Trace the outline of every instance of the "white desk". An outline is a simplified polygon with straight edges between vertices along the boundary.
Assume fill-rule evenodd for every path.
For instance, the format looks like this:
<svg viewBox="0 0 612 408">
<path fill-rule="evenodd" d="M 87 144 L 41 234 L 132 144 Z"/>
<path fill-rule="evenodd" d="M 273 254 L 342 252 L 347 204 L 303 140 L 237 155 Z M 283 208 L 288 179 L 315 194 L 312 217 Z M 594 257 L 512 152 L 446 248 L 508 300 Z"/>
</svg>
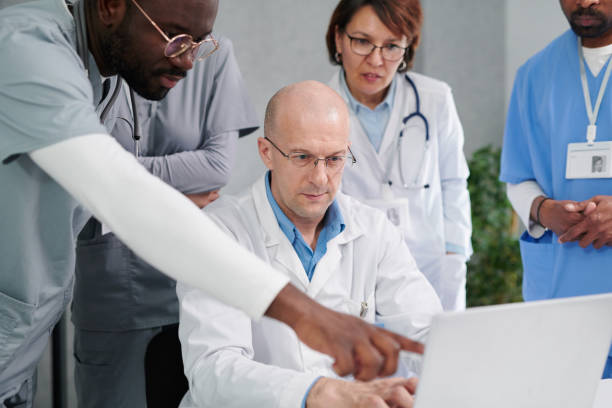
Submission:
<svg viewBox="0 0 612 408">
<path fill-rule="evenodd" d="M 612 379 L 601 380 L 596 396 L 595 401 L 593 408 L 608 408 L 612 407 Z"/>
</svg>

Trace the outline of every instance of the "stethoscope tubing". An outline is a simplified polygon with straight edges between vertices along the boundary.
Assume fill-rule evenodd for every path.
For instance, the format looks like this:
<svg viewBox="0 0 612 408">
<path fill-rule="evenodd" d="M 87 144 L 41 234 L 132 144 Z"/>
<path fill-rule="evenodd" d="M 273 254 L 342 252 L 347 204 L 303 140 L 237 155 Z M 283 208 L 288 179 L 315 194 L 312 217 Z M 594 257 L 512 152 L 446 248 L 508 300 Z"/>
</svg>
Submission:
<svg viewBox="0 0 612 408">
<path fill-rule="evenodd" d="M 425 128 L 425 142 L 420 165 L 417 167 L 418 173 L 416 180 L 418 180 L 420 175 L 423 171 L 423 166 L 430 139 L 429 130 L 429 124 L 427 119 L 420 110 L 420 96 L 413 80 L 405 73 L 405 78 L 413 90 L 415 97 L 416 106 L 415 111 L 404 117 L 402 120 L 403 125 L 398 137 L 397 147 L 398 153 L 398 169 L 401 183 L 403 188 L 410 189 L 430 188 L 430 184 L 417 185 L 416 182 L 411 185 L 406 182 L 402 168 L 402 151 L 401 146 L 407 122 L 414 118 L 418 118 L 422 120 Z M 392 185 L 392 182 L 388 176 L 388 185 Z"/>
</svg>

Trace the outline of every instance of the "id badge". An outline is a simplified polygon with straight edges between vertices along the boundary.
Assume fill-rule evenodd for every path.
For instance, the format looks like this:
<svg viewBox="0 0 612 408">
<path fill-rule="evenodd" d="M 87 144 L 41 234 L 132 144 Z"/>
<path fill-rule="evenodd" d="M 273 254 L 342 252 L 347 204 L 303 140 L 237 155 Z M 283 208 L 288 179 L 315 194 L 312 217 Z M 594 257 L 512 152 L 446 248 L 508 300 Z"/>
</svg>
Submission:
<svg viewBox="0 0 612 408">
<path fill-rule="evenodd" d="M 383 185 L 382 199 L 372 199 L 366 200 L 366 204 L 379 209 L 384 212 L 391 223 L 403 229 L 408 228 L 409 212 L 409 202 L 407 198 L 395 198 L 388 185 Z"/>
<path fill-rule="evenodd" d="M 409 212 L 408 199 L 402 198 L 395 198 L 390 200 L 378 199 L 365 200 L 366 204 L 381 210 L 386 214 L 388 219 L 395 225 L 403 229 L 408 227 Z"/>
<path fill-rule="evenodd" d="M 566 179 L 612 178 L 612 142 L 596 142 L 590 145 L 587 143 L 572 143 L 568 144 L 566 170 Z"/>
</svg>

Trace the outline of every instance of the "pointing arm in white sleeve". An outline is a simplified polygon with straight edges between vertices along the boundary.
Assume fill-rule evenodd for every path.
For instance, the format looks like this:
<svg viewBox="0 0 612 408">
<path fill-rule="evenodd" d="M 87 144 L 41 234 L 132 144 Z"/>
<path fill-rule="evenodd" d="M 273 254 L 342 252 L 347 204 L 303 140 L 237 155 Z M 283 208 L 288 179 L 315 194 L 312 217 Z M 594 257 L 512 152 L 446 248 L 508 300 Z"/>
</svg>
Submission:
<svg viewBox="0 0 612 408">
<path fill-rule="evenodd" d="M 33 151 L 29 154 L 33 161 L 106 225 L 142 258 L 172 278 L 203 290 L 210 295 L 227 304 L 242 310 L 253 318 L 260 318 L 279 292 L 289 282 L 287 278 L 241 247 L 225 234 L 188 199 L 152 175 L 142 166 L 112 138 L 103 134 L 91 134 L 77 137 Z"/>
</svg>

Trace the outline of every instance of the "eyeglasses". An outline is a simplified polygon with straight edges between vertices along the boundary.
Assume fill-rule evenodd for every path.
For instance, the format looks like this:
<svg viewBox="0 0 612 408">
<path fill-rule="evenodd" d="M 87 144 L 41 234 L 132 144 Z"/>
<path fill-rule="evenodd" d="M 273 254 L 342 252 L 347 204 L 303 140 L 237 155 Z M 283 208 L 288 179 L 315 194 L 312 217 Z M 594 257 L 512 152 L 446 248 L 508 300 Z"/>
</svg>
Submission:
<svg viewBox="0 0 612 408">
<path fill-rule="evenodd" d="M 134 4 L 146 18 L 156 29 L 163 37 L 167 43 L 164 50 L 164 55 L 169 58 L 179 57 L 188 51 L 191 58 L 196 61 L 200 61 L 208 57 L 216 51 L 219 47 L 217 40 L 210 34 L 206 36 L 206 38 L 198 42 L 194 42 L 192 36 L 188 34 L 180 34 L 169 38 L 163 30 L 155 23 L 138 3 L 136 0 L 131 0 Z"/>
<path fill-rule="evenodd" d="M 368 40 L 363 38 L 353 37 L 347 33 L 344 34 L 349 38 L 351 50 L 356 54 L 362 56 L 369 56 L 375 49 L 380 48 L 383 59 L 390 61 L 397 61 L 403 57 L 408 47 L 401 47 L 395 44 L 391 43 L 380 46 L 375 45 Z"/>
<path fill-rule="evenodd" d="M 330 173 L 335 173 L 344 167 L 347 159 L 351 159 L 351 164 L 355 164 L 356 160 L 349 146 L 348 149 L 350 154 L 343 156 L 332 156 L 321 158 L 316 157 L 311 154 L 300 152 L 296 152 L 288 154 L 284 152 L 273 142 L 267 137 L 263 137 L 269 142 L 286 158 L 294 165 L 300 168 L 304 168 L 313 163 L 315 168 L 319 161 L 324 161 L 327 169 Z"/>
</svg>

